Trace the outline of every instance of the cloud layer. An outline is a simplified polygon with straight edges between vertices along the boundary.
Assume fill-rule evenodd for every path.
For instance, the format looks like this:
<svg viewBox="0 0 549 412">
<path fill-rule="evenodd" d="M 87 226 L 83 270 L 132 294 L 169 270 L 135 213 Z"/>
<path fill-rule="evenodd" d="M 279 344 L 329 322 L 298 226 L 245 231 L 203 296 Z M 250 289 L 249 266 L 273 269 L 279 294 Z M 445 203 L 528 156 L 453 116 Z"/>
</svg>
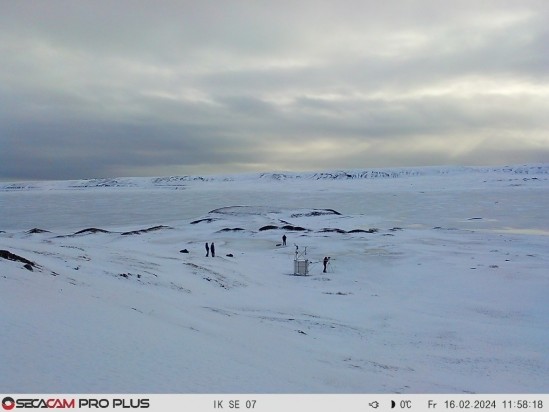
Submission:
<svg viewBox="0 0 549 412">
<path fill-rule="evenodd" d="M 25 0 L 0 4 L 0 179 L 61 179 L 118 176 L 225 173 L 245 171 L 302 170 L 446 164 L 493 164 L 549 161 L 549 4 L 544 1 L 409 1 L 366 1 L 238 2 L 59 1 L 37 2 Z"/>
</svg>

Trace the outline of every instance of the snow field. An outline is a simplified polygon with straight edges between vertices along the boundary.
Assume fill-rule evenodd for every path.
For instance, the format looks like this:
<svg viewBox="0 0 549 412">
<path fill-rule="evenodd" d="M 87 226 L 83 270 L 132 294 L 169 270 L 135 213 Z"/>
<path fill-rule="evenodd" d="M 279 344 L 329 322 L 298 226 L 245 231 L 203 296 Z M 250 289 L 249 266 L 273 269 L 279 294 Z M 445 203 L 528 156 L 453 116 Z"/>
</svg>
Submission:
<svg viewBox="0 0 549 412">
<path fill-rule="evenodd" d="M 0 364 L 0 387 L 6 393 L 513 393 L 545 393 L 549 374 L 549 310 L 546 299 L 549 283 L 548 229 L 541 205 L 547 198 L 547 180 L 527 181 L 523 187 L 490 174 L 491 186 L 480 195 L 483 184 L 471 175 L 412 177 L 371 185 L 359 180 L 314 182 L 308 202 L 332 209 L 323 190 L 346 194 L 345 202 L 367 203 L 364 212 L 336 214 L 308 207 L 288 207 L 288 198 L 261 203 L 264 194 L 280 183 L 251 183 L 239 190 L 256 193 L 256 206 L 223 208 L 187 219 L 156 221 L 158 229 L 125 235 L 120 233 L 147 229 L 150 221 L 106 225 L 99 219 L 94 227 L 109 231 L 74 234 L 71 224 L 40 227 L 51 232 L 30 233 L 25 229 L 10 229 L 0 234 L 0 248 L 37 264 L 31 272 L 19 261 L 0 259 Z M 294 243 L 307 250 L 311 264 L 309 276 L 293 276 Z M 289 193 L 307 193 L 302 181 L 284 183 Z M 215 241 L 217 257 L 205 257 L 204 243 Z M 7 194 L 18 203 L 30 198 L 28 192 Z M 187 188 L 200 202 L 203 185 Z M 331 256 L 328 273 L 322 273 L 322 257 Z M 103 197 L 100 216 L 107 216 L 107 201 Z M 282 233 L 288 235 L 288 247 L 280 246 Z M 288 224 L 308 230 L 284 230 Z M 142 191 L 153 196 L 158 187 Z M 386 203 L 394 194 L 400 202 Z M 270 224 L 278 229 L 258 230 Z M 124 194 L 125 188 L 108 188 Z"/>
</svg>

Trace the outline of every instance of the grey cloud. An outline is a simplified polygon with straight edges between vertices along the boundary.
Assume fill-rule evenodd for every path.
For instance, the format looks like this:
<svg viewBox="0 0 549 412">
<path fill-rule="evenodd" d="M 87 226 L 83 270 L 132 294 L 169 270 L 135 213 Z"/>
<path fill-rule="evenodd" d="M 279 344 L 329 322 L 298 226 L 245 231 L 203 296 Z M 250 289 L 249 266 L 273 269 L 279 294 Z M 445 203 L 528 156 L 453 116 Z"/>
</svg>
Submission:
<svg viewBox="0 0 549 412">
<path fill-rule="evenodd" d="M 201 126 L 145 125 L 93 122 L 76 120 L 65 124 L 56 124 L 39 123 L 2 127 L 0 131 L 4 137 L 3 149 L 0 155 L 0 175 L 13 179 L 30 179 L 36 171 L 42 169 L 39 178 L 44 179 L 91 177 L 112 177 L 116 170 L 133 167 L 140 165 L 144 167 L 165 167 L 183 164 L 191 165 L 210 162 L 227 163 L 242 160 L 241 156 L 229 149 L 235 143 L 223 138 L 218 130 Z"/>
<path fill-rule="evenodd" d="M 258 167 L 273 169 L 295 166 L 295 153 L 301 154 L 301 167 L 314 168 L 379 165 L 490 162 L 514 158 L 537 161 L 547 153 L 539 149 L 539 141 L 547 143 L 549 92 L 547 82 L 549 32 L 546 27 L 549 5 L 542 1 L 465 1 L 453 4 L 431 0 L 416 2 L 331 1 L 275 2 L 182 2 L 112 1 L 78 2 L 58 0 L 39 2 L 21 0 L 0 5 L 0 89 L 3 105 L 0 115 L 0 179 L 98 177 L 129 172 L 204 170 L 230 171 Z M 460 153 L 451 150 L 460 139 L 468 141 Z M 512 136 L 493 149 L 494 136 Z M 517 156 L 516 136 L 522 136 L 521 156 Z M 338 147 L 327 155 L 315 146 Z"/>
</svg>

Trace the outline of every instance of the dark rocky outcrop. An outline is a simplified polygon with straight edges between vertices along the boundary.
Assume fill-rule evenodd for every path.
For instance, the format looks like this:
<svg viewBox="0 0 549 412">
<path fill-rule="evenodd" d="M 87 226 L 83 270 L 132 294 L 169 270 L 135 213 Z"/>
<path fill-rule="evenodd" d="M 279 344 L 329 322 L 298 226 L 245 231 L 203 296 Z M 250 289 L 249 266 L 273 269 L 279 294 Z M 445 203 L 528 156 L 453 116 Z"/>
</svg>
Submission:
<svg viewBox="0 0 549 412">
<path fill-rule="evenodd" d="M 108 231 L 103 229 L 95 228 L 87 228 L 74 233 L 74 235 L 86 234 L 105 233 L 111 233 Z"/>
<path fill-rule="evenodd" d="M 172 229 L 171 227 L 162 225 L 158 225 L 160 226 L 156 226 L 149 228 L 140 230 L 125 232 L 121 233 L 121 235 L 137 235 L 145 233 L 147 233 L 160 230 L 168 229 Z"/>
<path fill-rule="evenodd" d="M 346 231 L 338 228 L 324 228 L 320 230 L 321 233 L 332 232 L 343 234 L 347 233 Z"/>
<path fill-rule="evenodd" d="M 1 258 L 12 261 L 24 263 L 24 267 L 28 270 L 33 271 L 33 269 L 38 267 L 39 266 L 35 263 L 25 258 L 18 255 L 12 253 L 7 250 L 0 250 L 0 258 Z"/>
<path fill-rule="evenodd" d="M 288 225 L 286 225 L 281 228 L 288 231 L 308 231 L 308 229 L 298 226 Z"/>
<path fill-rule="evenodd" d="M 49 231 L 37 228 L 34 228 L 26 232 L 28 234 L 37 234 L 46 233 L 50 233 Z"/>
<path fill-rule="evenodd" d="M 210 218 L 203 218 L 205 219 L 201 219 L 190 222 L 190 224 L 196 224 L 204 222 L 209 223 L 213 222 L 214 221 L 218 219 Z"/>
<path fill-rule="evenodd" d="M 270 230 L 278 229 L 278 226 L 271 225 L 268 225 L 264 226 L 260 228 L 259 227 L 259 231 L 263 231 Z"/>
</svg>

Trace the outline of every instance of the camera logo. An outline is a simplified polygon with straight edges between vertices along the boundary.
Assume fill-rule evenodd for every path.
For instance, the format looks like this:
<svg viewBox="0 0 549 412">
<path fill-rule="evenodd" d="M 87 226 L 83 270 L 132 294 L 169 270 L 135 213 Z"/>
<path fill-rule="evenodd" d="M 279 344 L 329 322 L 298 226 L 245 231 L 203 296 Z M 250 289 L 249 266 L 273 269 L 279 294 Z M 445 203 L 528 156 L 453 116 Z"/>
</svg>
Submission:
<svg viewBox="0 0 549 412">
<path fill-rule="evenodd" d="M 3 409 L 8 411 L 12 410 L 15 406 L 15 401 L 13 398 L 9 397 L 5 397 L 2 401 L 2 407 Z"/>
</svg>

